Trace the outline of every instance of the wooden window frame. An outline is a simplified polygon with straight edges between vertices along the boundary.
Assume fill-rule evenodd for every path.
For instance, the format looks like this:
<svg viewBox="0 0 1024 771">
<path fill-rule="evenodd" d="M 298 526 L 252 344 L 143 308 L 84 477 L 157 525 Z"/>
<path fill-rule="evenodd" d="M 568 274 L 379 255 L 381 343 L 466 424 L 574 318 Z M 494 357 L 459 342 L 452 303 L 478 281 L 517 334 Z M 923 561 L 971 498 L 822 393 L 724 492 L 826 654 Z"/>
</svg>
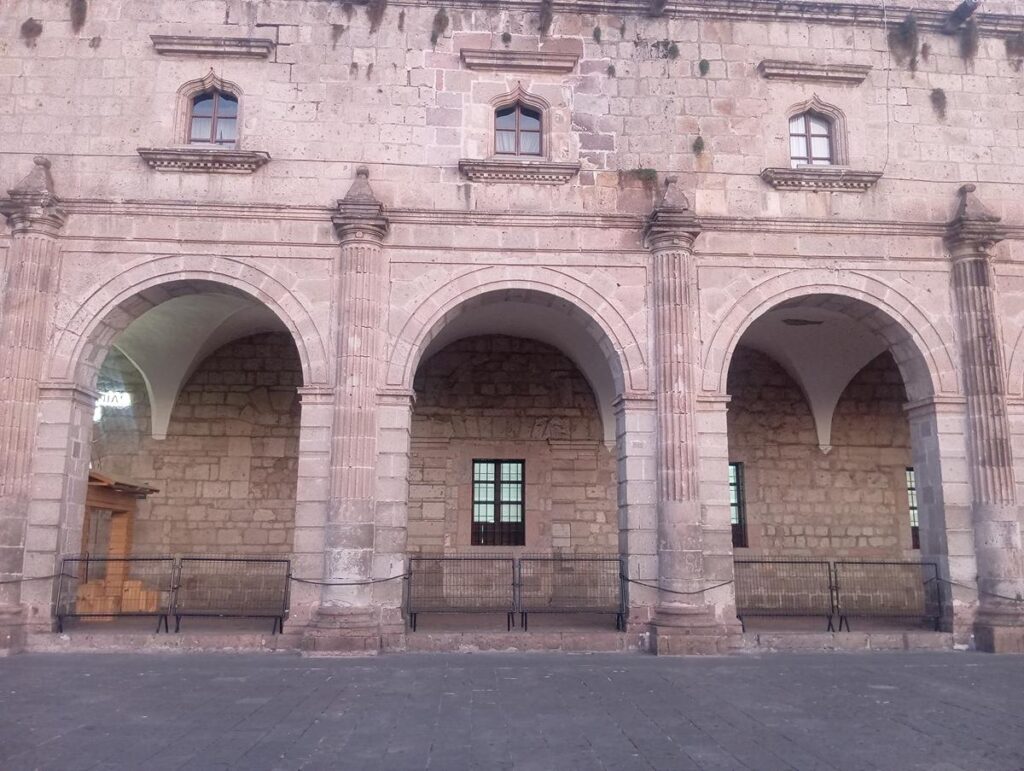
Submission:
<svg viewBox="0 0 1024 771">
<path fill-rule="evenodd" d="M 471 461 L 471 508 L 470 512 L 471 528 L 471 546 L 525 546 L 526 522 L 526 493 L 525 460 L 504 458 L 499 459 L 487 458 L 476 458 Z M 501 522 L 501 508 L 504 502 L 501 493 L 501 484 L 517 484 L 519 488 L 519 500 L 508 502 L 520 505 L 520 517 L 518 522 Z M 493 467 L 493 500 L 477 501 L 477 484 L 486 484 L 487 480 L 478 483 L 476 472 L 477 464 L 487 464 Z M 503 481 L 501 477 L 501 464 L 518 464 L 520 469 L 520 479 L 516 482 Z M 476 516 L 476 507 L 478 503 L 493 504 L 494 520 L 490 522 L 478 522 Z"/>
<path fill-rule="evenodd" d="M 787 124 L 789 140 L 789 152 L 791 167 L 798 168 L 809 166 L 832 166 L 837 164 L 836 126 L 833 118 L 815 110 L 806 110 L 790 117 Z M 826 124 L 827 130 L 825 137 L 827 138 L 829 154 L 827 158 L 814 156 L 812 139 L 815 135 L 811 131 L 810 118 L 815 118 Z M 799 160 L 793 156 L 792 147 L 792 141 L 795 137 L 803 140 L 806 155 L 804 160 Z M 803 132 L 794 134 L 791 126 L 793 119 L 801 119 Z M 815 163 L 815 161 L 827 161 L 827 163 Z"/>
<path fill-rule="evenodd" d="M 494 152 L 496 156 L 508 157 L 543 158 L 545 150 L 544 129 L 544 111 L 519 101 L 514 103 L 502 105 L 495 108 L 493 119 L 493 130 Z M 498 139 L 499 131 L 507 132 L 511 129 L 499 129 L 497 124 L 498 118 L 498 113 L 510 109 L 514 110 L 515 120 L 514 134 L 515 138 L 515 152 L 503 152 L 498 150 Z M 537 114 L 539 127 L 536 131 L 521 129 L 520 118 L 525 109 Z M 538 140 L 538 152 L 523 153 L 521 146 L 521 139 L 522 133 L 537 134 Z"/>
<path fill-rule="evenodd" d="M 239 140 L 240 99 L 235 95 L 217 88 L 211 88 L 191 95 L 188 102 L 187 135 L 187 143 L 191 145 L 221 147 L 237 147 Z M 213 95 L 213 106 L 212 113 L 209 117 L 211 121 L 210 136 L 209 140 L 198 140 L 193 137 L 193 122 L 195 117 L 205 118 L 209 116 L 195 116 L 194 109 L 197 101 L 209 95 Z M 235 120 L 235 138 L 229 142 L 216 140 L 220 103 L 223 98 L 231 99 L 235 105 L 235 115 L 227 120 Z"/>
<path fill-rule="evenodd" d="M 732 534 L 732 542 L 733 548 L 748 548 L 749 544 L 748 536 L 745 497 L 744 464 L 740 462 L 729 462 L 728 484 L 730 491 L 730 518 Z M 736 502 L 733 503 L 733 489 L 736 493 Z"/>
</svg>

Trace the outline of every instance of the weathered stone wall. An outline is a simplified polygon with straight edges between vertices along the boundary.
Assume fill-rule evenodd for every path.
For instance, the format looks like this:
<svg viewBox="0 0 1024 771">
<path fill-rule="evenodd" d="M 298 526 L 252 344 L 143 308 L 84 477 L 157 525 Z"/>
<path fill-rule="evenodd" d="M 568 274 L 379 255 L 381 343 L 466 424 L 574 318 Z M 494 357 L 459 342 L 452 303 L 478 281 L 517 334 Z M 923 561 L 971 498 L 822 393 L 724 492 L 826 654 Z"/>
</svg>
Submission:
<svg viewBox="0 0 1024 771">
<path fill-rule="evenodd" d="M 912 551 L 904 469 L 911 464 L 909 426 L 903 411 L 905 400 L 901 376 L 889 354 L 881 355 L 865 367 L 844 390 L 833 419 L 832 450 L 826 455 L 819 450 L 815 429 L 804 395 L 786 371 L 769 357 L 749 348 L 739 347 L 730 370 L 729 386 L 732 397 L 728 414 L 730 461 L 744 463 L 749 549 L 738 550 L 738 554 L 835 558 L 914 559 L 918 552 Z"/>
<path fill-rule="evenodd" d="M 417 397 L 412 424 L 412 452 L 410 468 L 409 551 L 469 550 L 470 542 L 473 459 L 524 459 L 526 478 L 526 552 L 568 548 L 579 552 L 617 552 L 616 470 L 613 452 L 602 442 L 602 429 L 591 389 L 575 365 L 558 350 L 534 341 L 500 336 L 483 336 L 454 342 L 421 365 L 416 382 Z"/>
<path fill-rule="evenodd" d="M 161 491 L 140 502 L 132 546 L 134 554 L 290 554 L 294 522 L 299 408 L 296 390 L 302 379 L 294 345 L 286 334 L 272 333 L 250 337 L 224 346 L 206 359 L 183 388 L 174 409 L 166 440 L 154 440 L 150 434 L 149 403 L 140 373 L 116 348 L 111 351 L 100 374 L 99 390 L 129 391 L 133 403 L 128 409 L 106 409 L 94 427 L 92 458 L 93 469 L 147 483 Z"/>
</svg>

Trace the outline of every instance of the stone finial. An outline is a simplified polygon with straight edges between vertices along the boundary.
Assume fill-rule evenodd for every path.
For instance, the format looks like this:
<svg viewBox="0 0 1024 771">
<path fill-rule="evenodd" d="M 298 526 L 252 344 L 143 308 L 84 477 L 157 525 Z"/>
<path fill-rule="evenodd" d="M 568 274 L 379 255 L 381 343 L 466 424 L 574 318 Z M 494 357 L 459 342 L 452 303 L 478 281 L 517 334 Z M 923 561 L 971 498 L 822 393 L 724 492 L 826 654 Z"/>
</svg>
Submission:
<svg viewBox="0 0 1024 771">
<path fill-rule="evenodd" d="M 338 201 L 336 214 L 332 219 L 339 236 L 343 240 L 372 238 L 379 241 L 385 237 L 390 229 L 384 206 L 376 197 L 369 182 L 369 170 L 365 165 L 356 168 L 356 178 L 344 198 Z"/>
<path fill-rule="evenodd" d="M 957 192 L 958 199 L 953 217 L 947 227 L 946 241 L 955 256 L 984 253 L 1005 237 L 1006 233 L 1001 224 L 1001 218 L 990 211 L 975 194 L 978 186 L 971 184 L 966 184 L 961 186 Z"/>
<path fill-rule="evenodd" d="M 656 250 L 672 248 L 692 249 L 693 243 L 702 230 L 701 223 L 690 207 L 690 203 L 676 176 L 666 177 L 665 186 L 661 199 L 655 207 L 647 222 L 644 233 L 645 242 L 648 247 Z"/>
<path fill-rule="evenodd" d="M 60 207 L 60 199 L 55 193 L 50 160 L 41 156 L 35 156 L 33 170 L 16 185 L 8 191 L 9 199 L 0 203 L 0 209 L 15 232 L 20 232 L 36 229 L 49 232 L 57 232 L 64 224 L 67 215 Z"/>
</svg>

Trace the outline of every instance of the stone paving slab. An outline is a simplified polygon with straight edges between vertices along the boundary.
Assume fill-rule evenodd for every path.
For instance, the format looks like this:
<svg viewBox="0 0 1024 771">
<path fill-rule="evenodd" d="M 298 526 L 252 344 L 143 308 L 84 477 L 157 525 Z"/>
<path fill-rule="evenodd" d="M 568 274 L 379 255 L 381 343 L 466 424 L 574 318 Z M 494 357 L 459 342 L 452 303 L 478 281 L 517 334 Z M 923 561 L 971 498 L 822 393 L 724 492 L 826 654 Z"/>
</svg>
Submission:
<svg viewBox="0 0 1024 771">
<path fill-rule="evenodd" d="M 631 769 L 900 769 L 999 771 L 1024 768 L 1024 657 L 929 653 L 810 654 L 675 659 L 601 654 L 416 654 L 362 658 L 301 658 L 293 655 L 33 654 L 0 659 L 0 769 L 253 769 L 387 769 L 513 769 L 517 771 Z"/>
</svg>

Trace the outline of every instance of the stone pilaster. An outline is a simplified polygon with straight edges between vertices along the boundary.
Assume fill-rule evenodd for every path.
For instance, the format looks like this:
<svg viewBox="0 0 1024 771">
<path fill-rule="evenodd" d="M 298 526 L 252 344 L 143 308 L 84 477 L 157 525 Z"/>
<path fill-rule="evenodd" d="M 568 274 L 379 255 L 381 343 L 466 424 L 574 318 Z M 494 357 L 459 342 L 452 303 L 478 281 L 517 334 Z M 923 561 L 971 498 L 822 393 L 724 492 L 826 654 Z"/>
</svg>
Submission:
<svg viewBox="0 0 1024 771">
<path fill-rule="evenodd" d="M 385 353 L 388 292 L 388 264 L 382 245 L 390 227 L 382 204 L 377 200 L 369 184 L 367 167 L 358 167 L 355 181 L 332 219 L 341 242 L 337 276 L 337 369 L 331 475 L 331 497 L 325 534 L 325 581 L 361 583 L 372 579 L 376 529 L 377 393 Z M 379 647 L 380 613 L 373 603 L 372 585 L 324 586 L 317 626 L 311 634 L 323 633 L 309 643 L 311 648 L 356 650 Z"/>
<path fill-rule="evenodd" d="M 966 441 L 975 555 L 977 562 L 978 610 L 975 626 L 977 646 L 984 650 L 1024 652 L 1024 614 L 1021 603 L 993 595 L 1016 598 L 1024 597 L 1024 567 L 1006 401 L 1006 376 L 1001 338 L 996 313 L 991 250 L 1005 235 L 998 218 L 986 209 L 976 197 L 974 184 L 961 187 L 957 209 L 945 239 L 953 262 L 952 281 L 954 308 L 958 325 L 963 388 L 966 400 Z"/>
<path fill-rule="evenodd" d="M 650 218 L 644 235 L 653 260 L 653 300 L 657 418 L 657 479 L 659 594 L 655 622 L 654 648 L 659 653 L 716 652 L 725 649 L 728 627 L 720 623 L 701 590 L 707 585 L 704 561 L 704 527 L 697 483 L 697 439 L 695 405 L 694 319 L 696 281 L 692 261 L 694 243 L 701 231 L 700 223 L 674 178 L 668 178 L 664 196 Z"/>
<path fill-rule="evenodd" d="M 9 198 L 0 204 L 0 209 L 13 233 L 4 274 L 0 278 L 0 393 L 0 581 L 21 578 L 30 488 L 31 461 L 38 420 L 39 383 L 43 373 L 59 276 L 60 254 L 59 234 L 66 219 L 54 190 L 49 159 L 36 157 L 32 172 L 9 192 Z M 19 584 L 0 585 L 0 625 L 12 627 L 20 602 Z M 0 649 L 17 645 L 17 633 L 0 628 Z"/>
</svg>

